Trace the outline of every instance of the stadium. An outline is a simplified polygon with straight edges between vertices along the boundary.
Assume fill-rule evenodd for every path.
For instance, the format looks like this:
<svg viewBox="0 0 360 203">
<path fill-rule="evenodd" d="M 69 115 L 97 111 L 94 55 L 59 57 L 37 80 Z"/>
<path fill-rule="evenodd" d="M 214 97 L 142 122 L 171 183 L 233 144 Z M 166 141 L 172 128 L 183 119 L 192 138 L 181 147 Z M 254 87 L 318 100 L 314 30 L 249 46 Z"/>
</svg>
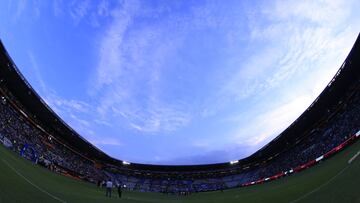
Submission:
<svg viewBox="0 0 360 203">
<path fill-rule="evenodd" d="M 345 59 L 331 80 L 306 110 L 282 131 L 259 149 L 249 155 L 231 161 L 193 164 L 162 164 L 134 162 L 113 156 L 83 134 L 64 118 L 55 107 L 33 87 L 13 56 L 5 41 L 0 42 L 0 203 L 17 202 L 133 202 L 288 202 L 360 202 L 360 141 L 360 36 L 357 32 L 357 37 Z M 146 132 L 145 125 L 132 125 L 137 132 Z M 37 66 L 32 54 L 29 53 L 33 67 Z M 169 119 L 172 123 L 182 123 L 182 120 Z M 164 141 L 157 141 L 161 144 L 173 145 Z M 45 83 L 41 81 L 41 86 L 46 90 Z M 164 126 L 172 132 L 173 127 Z M 146 153 L 139 148 L 133 150 Z M 123 117 L 131 118 L 122 112 Z M 311 58 L 318 53 L 311 53 Z M 172 51 L 167 50 L 159 55 Z M 70 64 L 67 59 L 64 64 Z M 258 124 L 258 128 L 264 127 Z"/>
<path fill-rule="evenodd" d="M 360 41 L 359 36 L 351 51 L 337 73 L 326 88 L 305 112 L 281 134 L 264 147 L 249 157 L 228 163 L 201 165 L 175 166 L 134 164 L 112 158 L 85 140 L 58 117 L 42 100 L 26 81 L 6 51 L 5 46 L 1 44 L 1 140 L 5 147 L 1 147 L 2 170 L 1 177 L 2 184 L 1 189 L 1 202 L 91 202 L 104 201 L 99 194 L 102 190 L 97 189 L 101 180 L 110 180 L 122 184 L 127 202 L 165 202 L 177 200 L 181 202 L 216 202 L 220 201 L 233 202 L 240 200 L 244 202 L 284 202 L 313 201 L 356 202 L 360 201 L 357 189 L 359 182 L 359 162 L 356 158 L 359 154 L 359 145 L 357 141 L 360 134 L 359 128 L 360 76 L 359 65 L 360 61 Z M 177 195 L 184 195 L 180 199 Z M 27 160 L 21 159 L 19 155 Z"/>
</svg>

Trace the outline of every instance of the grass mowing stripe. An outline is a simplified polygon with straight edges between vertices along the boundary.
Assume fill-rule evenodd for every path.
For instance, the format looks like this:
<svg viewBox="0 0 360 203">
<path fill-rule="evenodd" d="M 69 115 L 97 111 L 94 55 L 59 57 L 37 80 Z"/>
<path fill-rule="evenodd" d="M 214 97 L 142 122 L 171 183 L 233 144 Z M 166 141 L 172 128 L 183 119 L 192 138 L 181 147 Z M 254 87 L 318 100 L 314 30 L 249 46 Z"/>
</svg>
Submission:
<svg viewBox="0 0 360 203">
<path fill-rule="evenodd" d="M 41 188 L 40 187 L 33 183 L 23 175 L 10 165 L 6 160 L 2 159 L 3 164 L 4 163 L 19 176 L 25 180 L 27 182 L 40 191 L 46 194 L 56 200 L 62 203 L 67 203 L 67 202 L 58 197 L 55 196 L 51 194 L 45 190 Z"/>
</svg>

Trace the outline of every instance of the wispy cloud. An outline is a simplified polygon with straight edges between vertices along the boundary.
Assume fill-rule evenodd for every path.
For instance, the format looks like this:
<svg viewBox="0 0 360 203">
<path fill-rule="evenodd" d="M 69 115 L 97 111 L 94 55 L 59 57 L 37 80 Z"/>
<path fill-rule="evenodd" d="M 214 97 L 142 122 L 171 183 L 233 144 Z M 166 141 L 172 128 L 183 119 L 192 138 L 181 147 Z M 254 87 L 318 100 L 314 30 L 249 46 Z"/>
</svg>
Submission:
<svg viewBox="0 0 360 203">
<path fill-rule="evenodd" d="M 117 139 L 113 138 L 108 138 L 100 137 L 102 138 L 96 137 L 93 139 L 90 138 L 89 141 L 97 146 L 106 146 L 104 145 L 109 146 L 121 146 L 124 144 Z"/>
<path fill-rule="evenodd" d="M 268 142 L 282 132 L 291 122 L 295 121 L 298 116 L 310 105 L 313 100 L 309 95 L 304 95 L 298 97 L 291 100 L 286 103 L 282 103 L 263 112 L 258 115 L 254 115 L 252 119 L 248 121 L 248 125 L 241 125 L 241 128 L 238 129 L 238 132 L 234 132 L 234 138 L 238 144 L 243 144 L 254 147 L 256 149 L 260 146 Z"/>
<path fill-rule="evenodd" d="M 34 54 L 30 50 L 28 53 L 32 70 L 32 72 L 35 76 L 35 78 L 40 86 L 40 89 L 37 90 L 38 92 L 46 103 L 48 105 L 59 115 L 64 119 L 76 130 L 83 136 L 88 138 L 90 136 L 94 136 L 94 130 L 91 124 L 91 120 L 87 120 L 92 117 L 95 112 L 92 110 L 92 106 L 86 102 L 72 99 L 65 99 L 59 96 L 57 92 L 49 87 L 44 80 L 41 74 L 41 70 Z"/>
<path fill-rule="evenodd" d="M 155 27 L 146 27 L 135 29 L 132 27 L 133 19 L 139 16 L 144 15 L 139 2 L 125 2 L 112 12 L 113 21 L 104 36 L 100 45 L 99 64 L 97 68 L 96 81 L 95 88 L 91 87 L 92 90 L 95 89 L 95 95 L 102 98 L 98 107 L 98 111 L 104 118 L 111 115 L 119 116 L 125 118 L 128 123 L 128 126 L 138 131 L 146 132 L 173 131 L 185 125 L 189 122 L 190 117 L 181 101 L 163 102 L 159 91 L 161 83 L 161 73 L 167 58 L 176 48 L 176 41 L 169 41 L 167 34 L 162 30 Z"/>
<path fill-rule="evenodd" d="M 43 92 L 47 91 L 47 88 L 45 83 L 41 75 L 41 71 L 40 70 L 37 62 L 32 52 L 30 51 L 28 51 L 28 55 L 30 60 L 31 66 L 33 70 L 33 72 L 39 85 L 40 85 L 41 91 Z"/>
<path fill-rule="evenodd" d="M 73 19 L 76 25 L 87 15 L 90 9 L 91 1 L 89 0 L 83 0 L 81 1 L 72 1 L 69 6 L 70 11 L 70 15 Z"/>
<path fill-rule="evenodd" d="M 112 127 L 112 124 L 108 122 L 103 120 L 95 119 L 94 122 L 101 125 Z"/>
<path fill-rule="evenodd" d="M 34 21 L 34 20 L 38 20 L 41 15 L 41 9 L 43 6 L 43 2 L 38 0 L 29 1 L 25 0 L 21 0 L 17 1 L 9 1 L 8 8 L 9 12 L 12 14 L 12 18 L 10 18 L 14 23 L 18 23 L 19 20 L 24 21 L 28 23 Z M 26 18 L 23 17 L 27 16 L 26 17 Z"/>
<path fill-rule="evenodd" d="M 345 46 L 341 46 L 338 42 L 348 37 L 355 29 L 346 26 L 343 21 L 348 16 L 351 9 L 351 2 L 345 1 L 328 2 L 308 1 L 304 2 L 284 1 L 272 3 L 266 2 L 255 11 L 248 9 L 248 24 L 250 31 L 249 42 L 253 47 L 248 58 L 235 60 L 232 64 L 235 68 L 232 75 L 227 80 L 215 96 L 216 103 L 227 103 L 237 101 L 244 101 L 253 97 L 259 97 L 276 88 L 285 85 L 297 76 L 316 68 L 323 68 L 318 63 L 323 59 L 329 56 L 329 49 L 333 50 L 337 58 L 343 55 Z M 338 30 L 329 28 L 329 19 L 333 19 L 331 26 L 339 26 Z M 335 43 L 341 47 L 334 47 Z M 339 67 L 335 65 L 332 70 Z M 217 111 L 210 108 L 211 112 Z M 350 42 L 345 45 L 349 46 Z"/>
<path fill-rule="evenodd" d="M 64 12 L 62 8 L 64 4 L 63 1 L 64 0 L 54 0 L 53 3 L 52 8 L 53 6 L 53 10 L 54 16 L 58 17 L 64 14 Z"/>
<path fill-rule="evenodd" d="M 118 79 L 125 69 L 122 65 L 124 59 L 122 55 L 121 48 L 123 44 L 125 34 L 128 27 L 132 22 L 133 15 L 138 9 L 137 3 L 126 3 L 125 1 L 124 5 L 112 12 L 112 15 L 114 19 L 113 23 L 105 34 L 101 43 L 100 52 L 100 60 L 99 64 L 98 73 L 97 85 L 101 87 L 104 85 L 108 85 L 114 83 Z"/>
<path fill-rule="evenodd" d="M 347 1 L 343 0 L 325 1 L 314 1 L 308 0 L 300 2 L 293 0 L 289 0 L 287 1 L 277 1 L 273 4 L 269 6 L 262 8 L 262 11 L 273 20 L 284 19 L 291 21 L 292 20 L 296 20 L 297 22 L 301 22 L 305 21 L 315 23 L 315 26 L 319 26 L 336 27 L 345 20 L 349 16 L 354 0 Z"/>
<path fill-rule="evenodd" d="M 25 11 L 27 4 L 28 1 L 26 0 L 22 0 L 18 1 L 17 7 L 14 15 L 13 20 L 16 21 L 20 18 L 24 11 Z"/>
<path fill-rule="evenodd" d="M 110 15 L 110 13 L 109 2 L 106 0 L 102 0 L 98 6 L 97 11 L 98 16 L 104 16 L 106 17 Z"/>
<path fill-rule="evenodd" d="M 28 51 L 28 54 L 33 74 L 34 74 L 38 84 L 39 84 L 40 89 L 38 90 L 43 97 L 44 100 L 53 107 L 59 110 L 58 113 L 60 113 L 64 111 L 69 112 L 87 113 L 91 111 L 91 105 L 85 102 L 71 99 L 70 100 L 61 98 L 58 94 L 47 85 L 42 76 L 41 73 L 42 72 L 36 59 L 36 58 L 32 52 L 33 51 Z"/>
<path fill-rule="evenodd" d="M 33 2 L 33 6 L 32 4 L 35 19 L 38 19 L 40 17 L 41 13 L 41 7 L 42 5 L 40 0 L 36 0 Z"/>
<path fill-rule="evenodd" d="M 166 131 L 170 132 L 174 131 L 183 126 L 187 125 L 191 119 L 189 115 L 175 108 L 163 108 L 158 106 L 146 112 L 147 113 L 145 116 L 143 112 L 139 112 L 135 115 L 130 115 L 130 121 L 131 121 L 130 125 L 135 129 L 142 132 L 153 132 Z"/>
</svg>

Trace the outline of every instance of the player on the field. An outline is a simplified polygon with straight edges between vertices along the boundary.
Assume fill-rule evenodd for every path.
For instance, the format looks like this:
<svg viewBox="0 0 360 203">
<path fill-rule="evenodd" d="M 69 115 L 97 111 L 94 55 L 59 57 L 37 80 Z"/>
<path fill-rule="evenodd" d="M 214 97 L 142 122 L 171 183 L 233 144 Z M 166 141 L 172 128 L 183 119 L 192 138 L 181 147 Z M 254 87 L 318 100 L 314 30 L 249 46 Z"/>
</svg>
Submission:
<svg viewBox="0 0 360 203">
<path fill-rule="evenodd" d="M 112 181 L 109 179 L 106 183 L 106 197 L 110 197 L 111 199 L 111 194 L 113 185 Z"/>
</svg>

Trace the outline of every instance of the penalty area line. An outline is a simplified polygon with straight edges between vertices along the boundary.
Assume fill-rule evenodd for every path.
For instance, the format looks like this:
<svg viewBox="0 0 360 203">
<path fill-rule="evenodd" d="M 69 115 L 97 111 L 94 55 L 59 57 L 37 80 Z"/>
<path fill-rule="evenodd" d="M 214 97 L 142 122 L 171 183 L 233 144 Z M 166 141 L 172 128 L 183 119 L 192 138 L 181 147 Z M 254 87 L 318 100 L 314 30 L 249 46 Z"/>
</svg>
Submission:
<svg viewBox="0 0 360 203">
<path fill-rule="evenodd" d="M 35 184 L 28 179 L 14 168 L 5 160 L 3 159 L 1 159 L 5 164 L 19 176 L 22 178 L 31 185 L 40 191 L 56 200 L 62 203 L 67 203 L 67 202 L 58 197 L 55 196 L 51 194 L 45 190 Z"/>
<path fill-rule="evenodd" d="M 348 160 L 348 165 L 339 172 L 334 176 L 331 178 L 326 182 L 321 185 L 313 190 L 307 193 L 292 201 L 290 202 L 292 203 L 297 202 L 301 200 L 318 191 L 322 188 L 327 185 L 340 175 L 347 169 L 349 168 L 351 163 L 360 155 L 360 151 L 358 151 L 353 157 Z"/>
<path fill-rule="evenodd" d="M 348 162 L 348 164 L 351 164 L 360 154 L 360 149 Z"/>
<path fill-rule="evenodd" d="M 347 169 L 348 169 L 350 165 L 348 165 L 339 172 L 334 176 L 327 181 L 311 191 L 290 202 L 293 203 L 297 202 L 301 200 L 318 191 L 322 188 L 327 185 L 340 175 Z"/>
</svg>

